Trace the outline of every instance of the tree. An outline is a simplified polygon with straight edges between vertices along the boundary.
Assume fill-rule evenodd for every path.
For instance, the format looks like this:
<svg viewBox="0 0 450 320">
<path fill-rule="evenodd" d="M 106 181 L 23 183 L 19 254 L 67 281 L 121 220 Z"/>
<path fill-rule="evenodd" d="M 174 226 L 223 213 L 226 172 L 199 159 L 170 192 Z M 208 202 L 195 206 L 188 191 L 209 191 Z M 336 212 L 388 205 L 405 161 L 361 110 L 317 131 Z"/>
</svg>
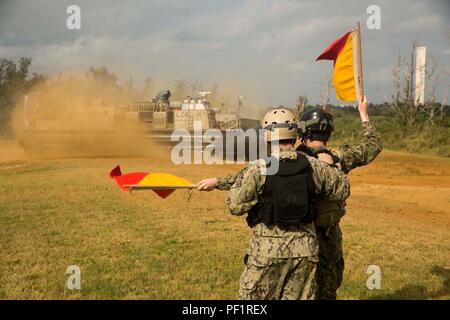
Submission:
<svg viewBox="0 0 450 320">
<path fill-rule="evenodd" d="M 436 101 L 436 90 L 438 79 L 438 74 L 437 70 L 438 68 L 438 64 L 437 60 L 432 57 L 432 62 L 426 66 L 425 75 L 427 86 L 428 96 L 425 100 L 423 105 L 419 106 L 420 110 L 424 112 L 424 113 L 428 115 L 428 119 L 432 125 L 434 124 L 435 116 L 438 110 L 438 105 Z"/>
<path fill-rule="evenodd" d="M 426 84 L 427 82 L 426 90 L 427 94 L 425 98 L 424 104 L 419 106 L 419 110 L 424 113 L 428 116 L 428 121 L 433 125 L 435 125 L 435 119 L 442 120 L 445 112 L 445 106 L 447 98 L 448 92 L 448 88 L 443 88 L 443 94 L 441 103 L 437 102 L 436 95 L 437 97 L 437 92 L 436 92 L 439 87 L 439 80 L 441 76 L 446 76 L 446 70 L 442 67 L 437 59 L 433 56 L 430 57 L 431 62 L 426 64 L 425 74 Z"/>
<path fill-rule="evenodd" d="M 321 92 L 322 104 L 322 108 L 323 110 L 327 110 L 328 109 L 329 97 L 331 91 L 332 85 L 332 78 L 331 74 L 327 74 L 325 81 L 321 81 Z"/>
<path fill-rule="evenodd" d="M 153 79 L 150 77 L 149 77 L 145 79 L 143 87 L 141 91 L 141 95 L 143 96 L 145 100 L 151 100 L 154 96 L 155 95 L 153 83 Z"/>
<path fill-rule="evenodd" d="M 392 100 L 391 107 L 394 111 L 398 118 L 402 123 L 406 118 L 406 113 L 403 109 L 403 105 L 401 99 L 401 88 L 402 84 L 401 77 L 402 64 L 403 60 L 399 52 L 397 56 L 396 63 L 392 71 L 394 92 L 392 96 Z"/>
<path fill-rule="evenodd" d="M 414 100 L 415 87 L 414 84 L 415 65 L 414 63 L 415 51 L 417 46 L 417 42 L 413 42 L 410 55 L 410 63 L 406 62 L 406 69 L 404 75 L 404 80 L 405 84 L 404 89 L 404 103 L 406 107 L 406 113 L 407 123 L 410 128 L 415 124 L 418 109 L 417 105 Z"/>
<path fill-rule="evenodd" d="M 438 61 L 432 56 L 428 60 L 432 61 L 426 64 L 424 72 L 425 74 L 426 91 L 423 104 L 419 104 L 415 96 L 417 85 L 414 80 L 416 68 L 415 63 L 415 52 L 417 47 L 417 43 L 413 41 L 410 55 L 408 63 L 399 53 L 397 57 L 396 63 L 392 71 L 394 92 L 392 95 L 392 102 L 390 105 L 394 111 L 399 121 L 405 124 L 409 128 L 414 128 L 419 114 L 425 114 L 430 124 L 434 125 L 439 111 L 440 113 L 439 119 L 443 117 L 444 109 L 443 104 L 436 101 L 436 91 L 438 87 L 438 81 L 440 72 L 445 70 L 439 67 Z M 444 100 L 447 98 L 444 93 Z"/>
<path fill-rule="evenodd" d="M 394 92 L 392 96 L 392 100 L 391 107 L 395 112 L 399 121 L 404 122 L 410 128 L 414 126 L 418 111 L 418 107 L 414 100 L 414 94 L 415 90 L 414 83 L 414 64 L 415 50 L 417 46 L 417 42 L 413 42 L 410 55 L 410 61 L 406 62 L 399 52 L 396 62 L 392 71 L 393 79 Z"/>
<path fill-rule="evenodd" d="M 109 71 L 106 66 L 96 67 L 91 66 L 86 74 L 87 81 L 85 83 L 86 89 L 86 97 L 95 98 L 95 100 L 101 99 L 103 105 L 111 105 L 123 103 L 128 103 L 134 98 L 129 96 L 129 92 L 125 93 L 122 87 L 117 84 L 117 77 L 114 73 Z M 130 83 L 132 86 L 132 82 L 128 81 L 127 85 L 130 90 Z"/>
<path fill-rule="evenodd" d="M 178 79 L 180 80 L 176 80 L 172 94 L 172 97 L 174 101 L 183 101 L 187 96 L 188 95 L 187 82 L 185 79 Z"/>
<path fill-rule="evenodd" d="M 92 78 L 94 81 L 99 83 L 103 85 L 116 86 L 117 78 L 117 77 L 113 72 L 109 72 L 107 68 L 108 67 L 103 66 L 96 68 L 95 68 L 91 66 L 86 74 L 88 78 Z"/>
<path fill-rule="evenodd" d="M 202 87 L 200 83 L 197 81 L 195 81 L 191 84 L 190 89 L 190 96 L 193 97 L 197 97 L 199 91 L 202 91 Z"/>
<path fill-rule="evenodd" d="M 134 89 L 134 85 L 133 78 L 131 77 L 127 80 L 126 85 L 126 90 L 127 94 L 131 96 L 132 94 L 133 96 Z"/>
<path fill-rule="evenodd" d="M 221 103 L 221 101 L 219 87 L 218 83 L 215 82 L 210 92 L 211 92 L 208 98 L 212 106 L 219 107 Z"/>
<path fill-rule="evenodd" d="M 307 105 L 308 101 L 308 99 L 306 95 L 299 95 L 297 99 L 296 107 L 297 115 L 301 115 L 304 111 Z"/>
<path fill-rule="evenodd" d="M 440 106 L 440 114 L 439 119 L 442 120 L 443 120 L 445 108 L 448 95 L 449 91 L 448 89 L 447 89 L 444 94 L 441 105 Z"/>
<path fill-rule="evenodd" d="M 11 128 L 11 117 L 15 106 L 22 101 L 23 97 L 31 88 L 39 83 L 46 81 L 46 77 L 35 73 L 30 78 L 29 73 L 32 61 L 32 58 L 21 57 L 17 63 L 11 60 L 0 58 L 0 134 L 8 136 L 12 135 Z"/>
</svg>

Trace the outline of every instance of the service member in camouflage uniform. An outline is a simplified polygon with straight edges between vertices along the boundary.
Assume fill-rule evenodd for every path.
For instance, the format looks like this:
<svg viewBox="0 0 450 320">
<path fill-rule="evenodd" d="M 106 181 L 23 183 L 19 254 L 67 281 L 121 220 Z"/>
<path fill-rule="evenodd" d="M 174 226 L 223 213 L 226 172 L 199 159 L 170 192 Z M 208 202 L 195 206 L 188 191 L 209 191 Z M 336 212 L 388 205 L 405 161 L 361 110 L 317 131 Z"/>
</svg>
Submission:
<svg viewBox="0 0 450 320">
<path fill-rule="evenodd" d="M 265 139 L 271 146 L 271 165 L 275 161 L 279 164 L 278 171 L 274 174 L 268 174 L 268 158 L 254 161 L 236 175 L 202 180 L 197 184 L 198 190 L 230 189 L 226 200 L 228 208 L 233 215 L 242 215 L 248 212 L 247 221 L 252 230 L 252 237 L 245 258 L 245 268 L 240 280 L 240 299 L 314 299 L 316 292 L 315 276 L 318 258 L 318 243 L 313 222 L 310 200 L 314 192 L 331 200 L 343 201 L 349 196 L 349 184 L 345 174 L 341 171 L 312 157 L 307 157 L 295 151 L 294 145 L 297 137 L 297 126 L 294 115 L 288 109 L 278 108 L 270 111 L 263 117 L 262 126 L 266 130 Z M 272 142 L 277 140 L 278 146 Z"/>
<path fill-rule="evenodd" d="M 331 164 L 337 167 L 347 174 L 354 168 L 368 164 L 375 159 L 382 149 L 381 137 L 369 121 L 366 98 L 358 106 L 362 123 L 362 129 L 363 139 L 358 145 L 344 145 L 335 150 L 327 149 L 326 144 L 333 130 L 333 117 L 327 112 L 317 108 L 304 112 L 299 123 L 299 130 L 303 143 L 297 150 Z M 342 244 L 342 235 L 339 223 L 340 219 L 345 213 L 345 202 L 339 201 L 331 201 L 320 197 L 316 201 L 316 217 L 314 222 L 319 240 L 319 262 L 317 270 L 317 282 L 318 288 L 317 299 L 337 299 L 337 290 L 343 281 L 344 262 Z"/>
</svg>

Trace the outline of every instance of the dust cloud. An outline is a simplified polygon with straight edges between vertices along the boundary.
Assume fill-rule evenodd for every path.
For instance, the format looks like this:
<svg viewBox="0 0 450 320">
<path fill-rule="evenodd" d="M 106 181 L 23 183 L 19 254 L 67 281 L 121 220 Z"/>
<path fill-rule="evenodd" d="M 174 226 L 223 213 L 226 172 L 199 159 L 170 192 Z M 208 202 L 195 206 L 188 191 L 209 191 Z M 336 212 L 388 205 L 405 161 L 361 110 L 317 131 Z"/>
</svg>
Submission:
<svg viewBox="0 0 450 320">
<path fill-rule="evenodd" d="M 136 91 L 124 89 L 116 85 L 114 79 L 96 79 L 92 77 L 59 76 L 58 79 L 49 80 L 34 87 L 16 106 L 12 122 L 14 131 L 20 145 L 23 149 L 26 157 L 50 158 L 79 157 L 112 157 L 147 156 L 155 154 L 163 156 L 170 153 L 167 148 L 157 144 L 148 137 L 149 132 L 145 126 L 138 118 L 138 113 L 126 111 L 126 105 L 132 102 L 139 101 L 140 96 Z"/>
<path fill-rule="evenodd" d="M 123 86 L 117 85 L 117 77 L 104 67 L 92 68 L 85 74 L 74 75 L 62 74 L 34 86 L 32 90 L 19 101 L 13 114 L 12 125 L 16 137 L 24 155 L 19 157 L 34 158 L 103 157 L 141 157 L 156 156 L 170 159 L 170 146 L 151 139 L 156 135 L 150 129 L 148 123 L 139 118 L 138 112 L 131 112 L 127 108 L 131 103 L 151 100 L 156 91 L 154 86 L 151 92 L 136 88 L 130 80 Z M 220 82 L 219 92 L 216 96 L 216 104 L 227 106 L 220 112 L 233 113 L 237 112 L 238 98 L 243 102 L 238 111 L 242 119 L 259 119 L 267 108 L 262 108 L 260 103 L 246 96 L 241 86 L 228 82 Z M 169 128 L 164 134 L 170 138 Z M 192 89 L 201 89 L 191 85 Z"/>
</svg>

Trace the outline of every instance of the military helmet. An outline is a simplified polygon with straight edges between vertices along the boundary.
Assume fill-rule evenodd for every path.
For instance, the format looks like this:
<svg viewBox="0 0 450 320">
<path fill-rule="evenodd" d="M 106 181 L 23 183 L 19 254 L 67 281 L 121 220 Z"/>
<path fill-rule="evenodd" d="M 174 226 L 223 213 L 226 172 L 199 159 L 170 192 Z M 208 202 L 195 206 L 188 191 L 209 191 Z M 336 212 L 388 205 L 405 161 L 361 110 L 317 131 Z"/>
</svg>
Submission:
<svg viewBox="0 0 450 320">
<path fill-rule="evenodd" d="M 266 142 L 278 140 L 296 140 L 298 133 L 298 126 L 296 122 L 296 118 L 293 112 L 288 109 L 284 107 L 277 107 L 279 108 L 272 109 L 265 114 L 261 121 L 261 127 L 265 130 L 264 134 L 264 138 Z"/>
<path fill-rule="evenodd" d="M 303 140 L 309 139 L 323 141 L 328 141 L 334 128 L 333 123 L 333 116 L 327 111 L 320 108 L 313 108 L 313 109 L 303 112 L 298 126 L 299 128 L 299 133 Z"/>
</svg>

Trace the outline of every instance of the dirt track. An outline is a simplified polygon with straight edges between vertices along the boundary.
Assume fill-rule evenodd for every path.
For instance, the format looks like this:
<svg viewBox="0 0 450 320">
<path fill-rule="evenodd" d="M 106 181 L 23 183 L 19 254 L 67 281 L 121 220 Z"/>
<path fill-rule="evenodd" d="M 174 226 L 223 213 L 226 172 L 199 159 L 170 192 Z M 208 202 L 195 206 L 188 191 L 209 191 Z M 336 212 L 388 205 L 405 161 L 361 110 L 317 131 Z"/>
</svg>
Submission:
<svg viewBox="0 0 450 320">
<path fill-rule="evenodd" d="M 377 217 L 385 216 L 385 222 L 390 223 L 389 219 L 394 219 L 401 222 L 423 228 L 450 230 L 450 159 L 408 154 L 389 151 L 383 151 L 379 158 L 372 164 L 355 170 L 351 173 L 352 195 L 348 201 L 349 209 L 362 208 L 372 210 Z M 357 214 L 347 216 L 348 219 L 357 218 Z"/>
<path fill-rule="evenodd" d="M 370 165 L 351 171 L 352 195 L 348 201 L 349 210 L 360 208 L 372 210 L 379 216 L 385 213 L 395 213 L 395 219 L 406 220 L 410 224 L 420 223 L 423 227 L 440 228 L 450 230 L 450 159 L 428 156 L 410 154 L 386 150 Z M 0 141 L 0 162 L 19 160 L 25 160 L 26 156 L 23 150 L 13 141 Z M 238 165 L 230 166 L 221 166 L 220 170 L 215 166 L 208 166 L 202 170 L 196 170 L 196 172 L 218 172 L 217 175 L 232 172 Z M 166 159 L 165 155 L 158 153 L 158 160 Z M 352 219 L 357 218 L 348 215 L 345 219 Z"/>
</svg>

